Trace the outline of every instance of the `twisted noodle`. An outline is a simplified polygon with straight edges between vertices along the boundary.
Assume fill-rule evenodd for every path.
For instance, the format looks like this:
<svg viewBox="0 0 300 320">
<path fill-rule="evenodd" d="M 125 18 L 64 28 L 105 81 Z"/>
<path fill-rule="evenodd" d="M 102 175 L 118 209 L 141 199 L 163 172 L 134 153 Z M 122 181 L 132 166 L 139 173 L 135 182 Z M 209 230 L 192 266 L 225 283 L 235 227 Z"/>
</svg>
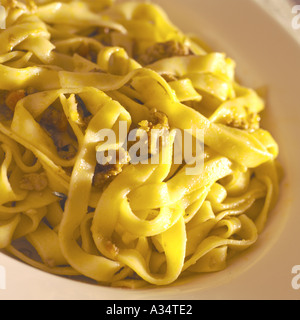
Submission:
<svg viewBox="0 0 300 320">
<path fill-rule="evenodd" d="M 110 0 L 88 1 L 47 1 L 22 3 L 14 0 L 2 1 L 7 13 L 6 28 L 0 32 L 0 191 L 0 246 L 28 264 L 54 274 L 74 276 L 83 275 L 100 283 L 116 286 L 138 287 L 146 284 L 165 285 L 172 283 L 182 274 L 212 272 L 224 269 L 235 254 L 252 246 L 267 223 L 269 213 L 276 203 L 279 192 L 280 171 L 277 162 L 278 146 L 269 132 L 261 128 L 259 115 L 264 109 L 265 103 L 254 90 L 242 86 L 235 81 L 235 62 L 222 53 L 207 51 L 196 38 L 188 37 L 175 27 L 159 7 L 148 3 L 128 2 L 116 5 Z M 97 152 L 112 150 L 123 151 L 124 141 L 116 141 L 107 148 L 100 134 L 100 129 L 110 129 L 118 135 L 121 122 L 126 124 L 126 136 L 131 129 L 151 125 L 153 112 L 170 131 L 167 142 L 160 147 L 160 153 L 156 155 L 164 160 L 148 164 L 125 163 L 107 175 L 100 175 L 104 168 L 97 163 Z M 179 131 L 188 130 L 196 138 L 196 128 L 204 132 L 204 163 L 200 174 L 187 175 L 185 170 L 191 167 L 190 163 L 177 164 L 174 160 L 175 138 Z M 26 255 L 18 245 L 18 240 L 26 241 L 36 257 Z M 100 187 L 96 182 L 100 176 Z"/>
</svg>

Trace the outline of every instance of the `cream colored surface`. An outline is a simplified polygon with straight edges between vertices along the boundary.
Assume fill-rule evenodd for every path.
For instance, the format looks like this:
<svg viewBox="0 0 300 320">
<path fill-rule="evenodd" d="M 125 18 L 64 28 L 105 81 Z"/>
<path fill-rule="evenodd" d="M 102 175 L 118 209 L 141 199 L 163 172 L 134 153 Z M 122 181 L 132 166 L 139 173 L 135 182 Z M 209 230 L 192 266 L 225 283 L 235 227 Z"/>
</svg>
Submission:
<svg viewBox="0 0 300 320">
<path fill-rule="evenodd" d="M 299 7 L 300 5 L 300 1 L 298 0 L 253 0 L 276 19 L 277 19 L 280 24 L 300 43 L 300 29 L 297 30 L 293 29 L 292 21 L 296 15 L 293 11 L 293 7 L 298 5 Z M 300 11 L 297 12 L 300 13 Z"/>
<path fill-rule="evenodd" d="M 299 291 L 294 290 L 291 285 L 293 276 L 291 273 L 293 266 L 300 264 L 300 255 L 297 245 L 300 239 L 298 228 L 300 221 L 298 213 L 299 202 L 298 197 L 299 191 L 298 180 L 300 175 L 297 160 L 299 153 L 295 138 L 300 134 L 297 122 L 300 116 L 298 107 L 298 75 L 300 71 L 300 64 L 298 58 L 300 49 L 293 38 L 266 13 L 250 1 L 228 0 L 186 0 L 183 5 L 181 0 L 157 1 L 167 10 L 173 20 L 187 31 L 192 31 L 205 36 L 211 45 L 226 52 L 238 62 L 238 73 L 243 82 L 255 87 L 268 86 L 269 97 L 268 127 L 276 133 L 282 150 L 281 158 L 286 170 L 286 177 L 283 185 L 284 189 L 281 201 L 274 213 L 272 220 L 255 249 L 250 251 L 242 260 L 234 264 L 226 271 L 216 274 L 200 277 L 187 284 L 179 284 L 175 287 L 138 291 L 101 288 L 49 275 L 18 263 L 7 256 L 0 254 L 0 265 L 6 269 L 6 290 L 0 290 L 0 300 L 13 299 L 145 299 L 245 299 L 298 299 Z"/>
</svg>

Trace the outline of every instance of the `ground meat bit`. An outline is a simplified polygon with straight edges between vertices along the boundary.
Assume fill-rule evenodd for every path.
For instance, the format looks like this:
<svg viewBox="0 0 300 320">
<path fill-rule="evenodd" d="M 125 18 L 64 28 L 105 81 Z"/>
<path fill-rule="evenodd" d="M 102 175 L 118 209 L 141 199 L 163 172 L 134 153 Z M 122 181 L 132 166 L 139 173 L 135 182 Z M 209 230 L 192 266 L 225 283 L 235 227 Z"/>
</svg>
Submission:
<svg viewBox="0 0 300 320">
<path fill-rule="evenodd" d="M 148 48 L 145 53 L 138 58 L 138 59 L 143 65 L 147 65 L 155 62 L 162 59 L 177 56 L 187 56 L 191 54 L 190 48 L 186 45 L 176 41 L 171 40 L 166 42 L 161 43 L 157 43 L 154 45 Z"/>
<path fill-rule="evenodd" d="M 149 154 L 153 154 L 152 144 L 151 137 L 152 137 L 151 132 L 153 130 L 159 130 L 159 136 L 163 136 L 163 135 L 165 131 L 170 129 L 168 118 L 165 114 L 155 109 L 151 110 L 151 116 L 150 120 L 144 120 L 139 123 L 140 128 L 144 130 L 148 133 L 148 150 Z"/>
<path fill-rule="evenodd" d="M 105 185 L 105 184 L 111 180 L 111 178 L 116 176 L 122 172 L 122 169 L 123 165 L 118 164 L 112 165 L 108 165 L 102 166 L 104 165 L 97 164 L 93 180 L 93 186 L 97 188 L 98 189 L 102 189 Z"/>
<path fill-rule="evenodd" d="M 48 180 L 46 174 L 47 173 L 41 173 L 39 174 L 36 173 L 32 174 L 25 174 L 20 182 L 20 188 L 24 190 L 31 191 L 35 191 L 39 192 L 45 190 L 48 186 Z"/>
<path fill-rule="evenodd" d="M 259 128 L 260 121 L 261 119 L 259 115 L 255 113 L 251 113 L 246 117 L 235 117 L 229 116 L 225 118 L 226 125 L 227 125 L 234 128 L 245 130 L 255 130 Z"/>
<path fill-rule="evenodd" d="M 158 128 L 163 128 L 168 129 L 170 128 L 168 119 L 167 115 L 162 112 L 156 110 L 156 109 L 152 109 L 154 110 L 151 110 L 151 119 L 152 125 L 153 125 Z"/>
<path fill-rule="evenodd" d="M 40 124 L 48 133 L 52 139 L 57 149 L 59 156 L 66 160 L 70 160 L 76 155 L 77 151 L 76 147 L 74 146 L 74 142 L 70 135 L 68 131 L 69 125 L 67 118 L 63 112 L 51 106 L 44 112 L 40 120 Z"/>
<path fill-rule="evenodd" d="M 140 128 L 146 130 L 144 131 L 149 132 L 153 129 L 169 129 L 169 123 L 168 118 L 164 113 L 160 112 L 155 109 L 154 109 L 152 110 L 151 111 L 151 116 L 150 120 L 144 120 L 139 123 Z"/>
<path fill-rule="evenodd" d="M 99 189 L 101 189 L 105 186 L 107 182 L 109 182 L 123 171 L 123 167 L 130 162 L 130 158 L 128 152 L 124 150 L 122 152 L 118 151 L 117 150 L 116 164 L 110 164 L 102 165 L 98 163 L 95 170 L 93 181 L 93 186 Z"/>
<path fill-rule="evenodd" d="M 57 146 L 62 145 L 62 147 L 57 147 L 57 149 L 59 157 L 60 157 L 65 160 L 69 160 L 73 159 L 76 155 L 78 150 L 77 149 L 72 143 L 68 143 L 69 139 L 68 140 L 69 136 L 68 135 L 62 136 L 58 136 L 57 134 L 56 138 L 58 142 L 57 141 Z"/>
<path fill-rule="evenodd" d="M 58 110 L 53 107 L 49 107 L 43 114 L 42 119 L 41 117 L 40 124 L 48 131 L 56 131 L 63 132 L 67 130 L 68 126 L 68 121 L 64 113 L 63 112 Z"/>
<path fill-rule="evenodd" d="M 6 106 L 12 111 L 14 112 L 15 110 L 15 108 L 18 102 L 26 96 L 26 91 L 24 90 L 18 90 L 16 91 L 12 91 L 7 94 L 5 101 Z"/>
</svg>

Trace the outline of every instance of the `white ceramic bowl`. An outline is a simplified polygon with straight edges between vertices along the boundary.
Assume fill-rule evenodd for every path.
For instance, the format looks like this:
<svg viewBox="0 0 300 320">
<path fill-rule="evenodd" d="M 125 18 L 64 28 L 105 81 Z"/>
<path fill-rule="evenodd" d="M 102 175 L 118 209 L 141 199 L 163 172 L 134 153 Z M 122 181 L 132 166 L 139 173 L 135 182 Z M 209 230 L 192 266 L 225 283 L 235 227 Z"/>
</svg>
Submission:
<svg viewBox="0 0 300 320">
<path fill-rule="evenodd" d="M 300 47 L 290 34 L 265 11 L 252 0 L 155 0 L 167 11 L 173 22 L 187 32 L 192 32 L 199 35 L 218 51 L 224 51 L 237 62 L 237 73 L 243 84 L 256 88 L 268 86 L 268 107 L 265 117 L 265 124 L 279 142 L 281 154 L 280 158 L 285 170 L 285 179 L 282 185 L 282 193 L 280 202 L 274 211 L 265 231 L 261 236 L 256 246 L 244 254 L 224 271 L 219 273 L 196 277 L 191 281 L 164 288 L 141 290 L 129 290 L 100 287 L 63 278 L 44 273 L 0 253 L 0 276 L 5 274 L 6 289 L 0 288 L 0 300 L 30 299 L 91 300 L 148 300 L 153 299 L 157 300 L 244 299 L 300 299 L 300 290 L 296 290 L 299 282 L 295 277 L 292 287 L 292 280 L 296 275 L 292 273 L 293 266 L 300 265 L 300 214 L 299 210 L 300 204 L 300 172 L 298 161 L 300 157 L 299 147 L 300 131 L 299 81 L 300 71 Z"/>
</svg>

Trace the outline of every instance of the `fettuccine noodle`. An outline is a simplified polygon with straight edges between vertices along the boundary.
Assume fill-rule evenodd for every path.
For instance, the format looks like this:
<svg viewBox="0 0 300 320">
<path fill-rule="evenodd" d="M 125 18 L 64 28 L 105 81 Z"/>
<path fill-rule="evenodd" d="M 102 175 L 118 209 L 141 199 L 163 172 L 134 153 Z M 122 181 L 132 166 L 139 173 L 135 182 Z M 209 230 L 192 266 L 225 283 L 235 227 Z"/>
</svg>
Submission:
<svg viewBox="0 0 300 320">
<path fill-rule="evenodd" d="M 26 1 L 6 0 L 1 2 L 7 12 L 6 28 L 0 32 L 0 247 L 28 264 L 50 273 L 69 276 L 84 276 L 100 284 L 136 288 L 147 284 L 167 285 L 190 273 L 207 273 L 223 270 L 236 254 L 253 246 L 264 229 L 279 194 L 280 169 L 277 161 L 279 148 L 269 132 L 261 128 L 260 115 L 266 103 L 255 91 L 239 84 L 235 77 L 235 63 L 223 53 L 209 50 L 195 37 L 186 35 L 173 25 L 163 10 L 155 4 L 135 2 L 115 3 L 111 0 Z M 118 135 L 120 122 L 126 125 L 126 135 L 134 128 L 168 128 L 171 132 L 166 143 L 160 147 L 158 157 L 163 154 L 163 163 L 134 164 L 129 161 L 107 166 L 97 163 L 97 153 L 106 147 L 98 132 L 103 129 L 109 129 Z M 194 137 L 196 128 L 204 134 L 204 163 L 200 174 L 187 175 L 185 170 L 192 166 L 188 163 L 176 164 L 173 158 L 176 130 L 189 130 Z M 121 154 L 124 150 L 123 140 L 109 147 Z M 27 242 L 34 253 L 28 255 L 17 244 Z"/>
</svg>

